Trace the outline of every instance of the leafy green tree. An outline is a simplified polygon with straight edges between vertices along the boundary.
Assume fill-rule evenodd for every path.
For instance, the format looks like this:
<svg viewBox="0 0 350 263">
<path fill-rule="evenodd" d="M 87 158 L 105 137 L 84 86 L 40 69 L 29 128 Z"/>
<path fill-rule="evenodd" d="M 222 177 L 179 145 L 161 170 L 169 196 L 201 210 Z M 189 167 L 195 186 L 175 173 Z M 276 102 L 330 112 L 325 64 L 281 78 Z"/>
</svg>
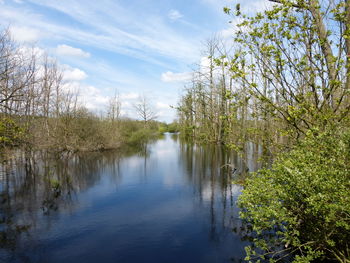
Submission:
<svg viewBox="0 0 350 263">
<path fill-rule="evenodd" d="M 275 119 L 281 123 L 281 127 L 297 138 L 304 134 L 313 127 L 324 128 L 348 121 L 350 105 L 350 1 L 346 0 L 325 1 L 311 0 L 304 1 L 296 0 L 273 0 L 276 4 L 271 8 L 251 16 L 242 13 L 238 4 L 235 10 L 224 8 L 225 13 L 237 15 L 241 21 L 235 39 L 239 51 L 231 62 L 231 69 L 235 80 L 248 87 L 252 96 L 258 99 L 263 107 L 261 113 Z"/>
</svg>

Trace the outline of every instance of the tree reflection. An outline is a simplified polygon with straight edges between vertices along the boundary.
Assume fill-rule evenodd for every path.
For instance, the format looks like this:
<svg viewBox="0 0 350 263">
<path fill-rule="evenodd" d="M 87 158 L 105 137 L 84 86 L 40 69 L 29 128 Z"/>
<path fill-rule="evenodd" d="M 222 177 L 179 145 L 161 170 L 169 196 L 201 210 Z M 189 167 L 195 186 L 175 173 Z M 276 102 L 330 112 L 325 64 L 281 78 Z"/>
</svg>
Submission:
<svg viewBox="0 0 350 263">
<path fill-rule="evenodd" d="M 57 213 L 57 211 L 67 211 L 72 212 L 76 207 L 76 199 L 77 193 L 85 191 L 100 181 L 103 174 L 108 173 L 116 184 L 120 182 L 122 178 L 120 171 L 120 161 L 124 158 L 139 152 L 143 155 L 146 153 L 142 150 L 129 148 L 122 152 L 86 153 L 75 154 L 71 153 L 52 153 L 45 151 L 16 151 L 7 156 L 3 156 L 0 165 L 0 248 L 10 251 L 15 251 L 22 235 L 37 227 L 37 221 L 45 222 L 49 228 L 51 224 L 51 215 Z"/>
<path fill-rule="evenodd" d="M 225 238 L 225 235 L 230 234 L 226 228 L 232 229 L 237 234 L 245 238 L 246 228 L 242 223 L 238 215 L 239 210 L 236 206 L 236 202 L 242 187 L 236 182 L 243 182 L 250 172 L 254 172 L 262 166 L 260 159 L 262 152 L 261 146 L 249 142 L 243 152 L 239 154 L 222 146 L 214 145 L 209 145 L 203 146 L 189 143 L 184 141 L 180 141 L 180 157 L 184 166 L 184 172 L 189 183 L 193 185 L 195 194 L 199 199 L 200 204 L 209 208 L 208 218 L 210 225 L 209 237 L 211 241 L 219 242 Z"/>
<path fill-rule="evenodd" d="M 158 211 L 152 211 L 153 207 L 165 207 L 165 204 L 175 204 L 179 195 L 186 198 L 186 212 L 179 210 L 187 214 L 187 204 L 193 200 L 195 204 L 194 209 L 198 208 L 193 215 L 198 211 L 205 216 L 200 218 L 205 228 L 204 235 L 208 236 L 207 242 L 213 242 L 215 247 L 219 243 L 223 244 L 233 236 L 231 230 L 243 236 L 247 231 L 239 219 L 236 201 L 242 187 L 234 182 L 244 179 L 248 172 L 260 168 L 258 160 L 261 152 L 261 146 L 252 144 L 248 145 L 244 154 L 239 155 L 218 145 L 202 146 L 181 141 L 175 133 L 156 144 L 146 145 L 137 149 L 128 148 L 121 151 L 115 151 L 80 153 L 65 153 L 55 154 L 44 151 L 17 151 L 12 153 L 10 158 L 4 158 L 0 165 L 0 249 L 0 262 L 2 258 L 8 259 L 12 254 L 18 256 L 26 253 L 27 248 L 22 246 L 31 242 L 40 242 L 41 230 L 48 234 L 56 222 L 58 215 L 76 213 L 82 207 L 86 197 L 83 193 L 97 185 L 94 190 L 100 194 L 105 194 L 105 184 L 114 183 L 121 191 L 114 195 L 101 198 L 103 203 L 108 202 L 117 212 L 116 218 L 120 217 L 123 224 L 126 217 L 120 216 L 125 208 L 126 214 L 134 214 L 133 209 L 152 217 L 156 221 Z M 173 188 L 162 188 L 162 180 L 167 179 L 164 174 L 171 176 L 176 183 Z M 151 196 L 159 188 L 167 195 L 164 201 L 157 195 Z M 129 210 L 129 200 L 134 201 L 130 206 L 136 204 L 134 208 Z M 145 198 L 145 210 L 142 210 L 142 198 Z M 115 200 L 120 201 L 120 211 L 118 205 L 114 204 Z M 242 246 L 239 242 L 237 250 L 242 251 Z M 162 221 L 167 213 L 162 211 Z M 34 256 L 43 252 L 34 251 Z M 142 195 L 137 196 L 139 189 Z M 89 213 L 95 213 L 93 208 Z M 178 217 L 184 220 L 185 225 L 185 217 Z M 175 148 L 167 150 L 170 146 Z M 127 186 L 123 188 L 122 182 Z M 145 187 L 150 187 L 142 192 Z M 184 189 L 182 184 L 185 180 Z"/>
</svg>

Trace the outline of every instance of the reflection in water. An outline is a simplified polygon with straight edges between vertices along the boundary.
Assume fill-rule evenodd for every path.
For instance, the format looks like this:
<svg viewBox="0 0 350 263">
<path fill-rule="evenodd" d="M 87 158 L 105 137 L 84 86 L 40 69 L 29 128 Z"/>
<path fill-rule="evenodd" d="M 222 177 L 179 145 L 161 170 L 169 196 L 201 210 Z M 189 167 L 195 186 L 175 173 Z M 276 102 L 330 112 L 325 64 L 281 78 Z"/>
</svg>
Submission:
<svg viewBox="0 0 350 263">
<path fill-rule="evenodd" d="M 180 155 L 187 171 L 183 172 L 187 177 L 188 182 L 193 185 L 201 204 L 205 202 L 209 203 L 210 219 L 210 238 L 217 241 L 225 237 L 225 235 L 230 234 L 227 230 L 228 228 L 239 234 L 243 237 L 246 230 L 245 229 L 238 217 L 238 210 L 236 206 L 237 197 L 240 193 L 241 187 L 232 182 L 240 181 L 247 176 L 249 172 L 253 172 L 262 167 L 258 160 L 261 153 L 261 148 L 253 143 L 248 143 L 246 147 L 245 154 L 240 155 L 221 146 L 214 145 L 200 146 L 187 143 L 180 143 L 181 150 Z"/>
<path fill-rule="evenodd" d="M 171 134 L 139 150 L 132 149 L 116 152 L 69 154 L 54 154 L 42 151 L 29 153 L 18 151 L 0 164 L 0 261 L 13 262 L 94 262 L 99 261 L 108 262 L 225 262 L 240 261 L 244 255 L 245 242 L 231 230 L 239 234 L 243 230 L 235 203 L 242 187 L 231 183 L 247 172 L 257 169 L 259 146 L 247 145 L 247 154 L 243 158 L 218 146 L 201 146 L 179 141 L 177 134 Z"/>
<path fill-rule="evenodd" d="M 4 159 L 0 167 L 0 236 L 0 248 L 7 248 L 14 251 L 21 233 L 28 233 L 28 230 L 36 227 L 38 221 L 38 216 L 44 215 L 48 215 L 52 212 L 57 210 L 73 212 L 75 208 L 76 194 L 95 185 L 101 178 L 105 172 L 110 174 L 116 184 L 121 180 L 120 165 L 121 155 L 116 152 L 74 154 L 68 153 L 55 154 L 43 151 L 33 152 L 23 152 L 19 151 L 12 154 L 11 158 Z M 147 151 L 143 150 L 138 152 L 130 151 L 124 152 L 123 158 L 131 155 L 138 154 L 143 157 Z M 47 217 L 45 222 L 49 228 L 51 224 L 50 217 Z"/>
</svg>

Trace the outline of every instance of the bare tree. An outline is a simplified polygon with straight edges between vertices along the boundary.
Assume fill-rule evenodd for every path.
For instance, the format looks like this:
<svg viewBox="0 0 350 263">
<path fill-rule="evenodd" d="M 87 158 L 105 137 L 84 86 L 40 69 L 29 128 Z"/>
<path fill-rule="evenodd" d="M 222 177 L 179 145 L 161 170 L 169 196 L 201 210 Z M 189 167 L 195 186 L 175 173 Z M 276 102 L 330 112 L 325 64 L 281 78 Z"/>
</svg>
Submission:
<svg viewBox="0 0 350 263">
<path fill-rule="evenodd" d="M 108 118 L 112 123 L 119 120 L 121 112 L 121 103 L 120 98 L 118 92 L 115 92 L 114 96 L 110 98 L 108 104 L 108 108 L 107 112 Z"/>
<path fill-rule="evenodd" d="M 10 114 L 15 112 L 18 114 L 26 95 L 28 87 L 33 84 L 35 79 L 36 65 L 35 66 L 36 59 L 35 54 L 24 54 L 12 39 L 9 30 L 0 32 L 0 108 L 2 112 Z"/>
<path fill-rule="evenodd" d="M 134 106 L 135 109 L 140 118 L 144 121 L 144 125 L 145 125 L 150 121 L 154 120 L 158 117 L 157 116 L 149 101 L 149 99 L 144 95 L 143 95 L 139 97 L 138 101 Z"/>
</svg>

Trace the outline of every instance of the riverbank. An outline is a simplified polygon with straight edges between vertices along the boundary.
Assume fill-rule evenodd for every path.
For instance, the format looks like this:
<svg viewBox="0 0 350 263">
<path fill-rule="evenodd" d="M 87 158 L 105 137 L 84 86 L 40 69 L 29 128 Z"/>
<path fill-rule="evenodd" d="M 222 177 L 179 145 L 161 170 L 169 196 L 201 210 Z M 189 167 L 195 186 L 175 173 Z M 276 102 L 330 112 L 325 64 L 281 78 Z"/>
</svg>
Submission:
<svg viewBox="0 0 350 263">
<path fill-rule="evenodd" d="M 65 115 L 55 118 L 31 117 L 30 120 L 17 116 L 6 116 L 2 115 L 0 119 L 0 146 L 9 148 L 18 147 L 28 149 L 44 149 L 57 152 L 66 151 L 74 152 L 79 151 L 98 151 L 116 149 L 127 146 L 141 146 L 161 135 L 164 131 L 164 125 L 156 121 L 146 122 L 128 119 L 120 119 L 113 121 L 106 118 L 99 118 L 90 112 L 86 111 L 70 115 Z"/>
</svg>

